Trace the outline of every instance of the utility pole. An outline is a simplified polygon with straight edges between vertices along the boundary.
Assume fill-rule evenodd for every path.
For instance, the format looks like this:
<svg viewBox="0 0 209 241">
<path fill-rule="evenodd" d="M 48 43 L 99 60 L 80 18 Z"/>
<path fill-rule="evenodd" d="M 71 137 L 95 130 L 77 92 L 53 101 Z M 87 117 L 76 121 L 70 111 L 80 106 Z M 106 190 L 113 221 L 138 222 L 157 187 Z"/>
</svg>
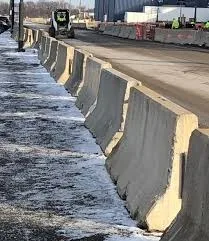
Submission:
<svg viewBox="0 0 209 241">
<path fill-rule="evenodd" d="M 80 20 L 81 14 L 81 8 L 82 4 L 81 0 L 80 0 L 79 5 L 79 15 L 78 22 Z"/>
<path fill-rule="evenodd" d="M 158 24 L 159 18 L 159 13 L 160 7 L 159 9 L 160 4 L 158 0 L 157 2 L 157 14 L 156 21 Z"/>
<path fill-rule="evenodd" d="M 194 19 L 195 24 L 197 20 L 197 1 L 195 0 L 195 8 Z"/>
<path fill-rule="evenodd" d="M 11 33 L 13 33 L 14 27 L 14 0 L 10 0 L 10 15 L 11 29 Z"/>
<path fill-rule="evenodd" d="M 24 29 L 23 25 L 24 17 L 24 5 L 23 0 L 20 0 L 19 7 L 19 27 L 18 42 L 18 52 L 24 52 L 25 50 L 23 49 L 24 41 Z"/>
<path fill-rule="evenodd" d="M 79 11 L 81 14 L 82 2 L 81 0 L 80 0 L 79 5 Z"/>
<path fill-rule="evenodd" d="M 194 19 L 195 24 L 197 21 L 197 5 L 195 5 L 195 8 Z"/>
<path fill-rule="evenodd" d="M 182 14 L 183 6 L 185 6 L 185 0 L 178 0 L 178 4 L 180 5 L 180 22 L 182 25 Z"/>
<path fill-rule="evenodd" d="M 72 8 L 71 4 L 71 0 L 69 0 L 69 9 L 70 15 L 71 17 Z"/>
</svg>

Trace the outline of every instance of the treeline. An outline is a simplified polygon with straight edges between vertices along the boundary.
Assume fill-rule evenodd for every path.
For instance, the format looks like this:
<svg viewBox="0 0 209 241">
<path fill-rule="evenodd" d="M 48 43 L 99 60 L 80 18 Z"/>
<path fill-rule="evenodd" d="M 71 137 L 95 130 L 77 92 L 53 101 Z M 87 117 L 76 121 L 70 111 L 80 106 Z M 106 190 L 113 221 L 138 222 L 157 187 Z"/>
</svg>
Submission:
<svg viewBox="0 0 209 241">
<path fill-rule="evenodd" d="M 0 5 L 0 15 L 9 15 L 9 4 L 7 3 L 1 2 Z"/>
<path fill-rule="evenodd" d="M 30 18 L 34 18 L 39 17 L 48 18 L 51 16 L 51 12 L 56 9 L 59 8 L 65 8 L 72 9 L 72 5 L 71 7 L 68 3 L 61 1 L 40 1 L 36 2 L 30 1 L 32 2 L 26 2 L 24 3 L 25 9 L 25 16 Z"/>
<path fill-rule="evenodd" d="M 41 0 L 37 1 L 30 1 L 24 2 L 25 10 L 25 17 L 34 18 L 44 17 L 45 18 L 50 18 L 51 14 L 52 11 L 59 8 L 66 8 L 71 10 L 71 15 L 76 15 L 79 13 L 79 9 L 74 7 L 68 3 L 64 1 L 48 1 Z M 0 5 L 0 15 L 8 15 L 9 13 L 9 5 L 10 4 L 1 2 Z M 81 11 L 82 11 L 86 8 L 82 6 Z"/>
</svg>

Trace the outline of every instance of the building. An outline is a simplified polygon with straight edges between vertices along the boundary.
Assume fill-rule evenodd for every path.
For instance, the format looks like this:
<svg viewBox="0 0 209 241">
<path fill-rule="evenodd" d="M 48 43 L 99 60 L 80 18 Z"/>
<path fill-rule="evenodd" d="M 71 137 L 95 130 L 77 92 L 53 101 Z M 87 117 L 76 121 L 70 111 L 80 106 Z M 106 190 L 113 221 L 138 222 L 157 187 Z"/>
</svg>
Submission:
<svg viewBox="0 0 209 241">
<path fill-rule="evenodd" d="M 184 5 L 190 7 L 208 7 L 208 4 L 209 0 L 95 0 L 95 19 L 98 21 L 103 21 L 104 19 L 105 14 L 108 22 L 113 22 L 124 19 L 125 12 L 141 12 L 143 11 L 143 7 L 147 5 L 148 6 L 175 5 Z"/>
</svg>

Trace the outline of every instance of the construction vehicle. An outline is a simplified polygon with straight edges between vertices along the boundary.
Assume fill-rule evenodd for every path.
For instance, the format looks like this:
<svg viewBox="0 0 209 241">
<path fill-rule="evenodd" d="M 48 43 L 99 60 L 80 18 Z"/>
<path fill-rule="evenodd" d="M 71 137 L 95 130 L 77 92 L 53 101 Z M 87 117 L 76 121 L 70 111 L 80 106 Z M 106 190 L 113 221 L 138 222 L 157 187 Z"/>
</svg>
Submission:
<svg viewBox="0 0 209 241">
<path fill-rule="evenodd" d="M 64 36 L 68 38 L 74 38 L 75 36 L 74 28 L 72 26 L 70 19 L 70 13 L 68 9 L 57 9 L 57 10 L 52 12 L 51 23 L 51 25 L 49 29 L 49 33 L 50 37 L 60 37 Z"/>
</svg>

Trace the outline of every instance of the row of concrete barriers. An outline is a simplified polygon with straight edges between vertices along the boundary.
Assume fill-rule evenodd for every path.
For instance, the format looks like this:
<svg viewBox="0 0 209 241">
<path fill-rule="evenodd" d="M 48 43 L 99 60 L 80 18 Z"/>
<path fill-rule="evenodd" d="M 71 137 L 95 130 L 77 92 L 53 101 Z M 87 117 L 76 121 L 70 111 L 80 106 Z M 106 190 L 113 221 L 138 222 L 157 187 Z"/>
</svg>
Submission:
<svg viewBox="0 0 209 241">
<path fill-rule="evenodd" d="M 89 29 L 96 29 L 98 25 L 98 23 L 93 21 L 94 22 L 89 21 L 85 22 L 77 22 L 79 23 L 73 22 L 72 25 L 75 29 L 80 29 L 84 30 Z"/>
<path fill-rule="evenodd" d="M 155 31 L 155 41 L 161 42 L 164 43 L 171 43 L 184 45 L 187 44 L 191 45 L 204 46 L 209 47 L 209 32 L 200 30 L 199 31 L 195 30 L 186 30 L 181 29 L 177 30 L 166 29 L 156 28 Z"/>
<path fill-rule="evenodd" d="M 68 45 L 49 37 L 42 31 L 32 30 L 33 41 L 24 39 L 32 45 L 39 49 L 39 58 L 41 62 L 56 80 L 64 85 L 71 95 L 77 97 L 76 104 L 86 118 L 85 124 L 95 137 L 97 142 L 107 156 L 106 167 L 117 187 L 119 195 L 126 201 L 126 205 L 132 217 L 138 221 L 140 227 L 150 230 L 165 231 L 162 241 L 192 241 L 197 240 L 204 241 L 209 240 L 208 217 L 208 200 L 209 190 L 207 186 L 209 178 L 209 130 L 198 129 L 198 119 L 195 115 L 147 88 L 143 86 L 143 83 L 113 69 L 110 64 L 92 56 L 92 54 Z M 25 35 L 30 36 L 26 32 L 31 30 L 26 30 Z"/>
<path fill-rule="evenodd" d="M 99 29 L 99 31 L 106 35 L 115 36 L 113 37 L 118 37 L 126 39 L 139 40 L 154 40 L 154 37 L 155 25 L 151 24 L 133 24 L 127 25 L 123 24 L 105 23 L 101 23 Z"/>
<path fill-rule="evenodd" d="M 84 30 L 88 28 L 87 24 L 88 26 L 88 24 L 84 22 L 82 23 L 72 23 L 72 26 L 77 29 L 84 29 Z"/>
<path fill-rule="evenodd" d="M 112 23 L 108 23 L 110 24 L 101 24 L 99 30 L 104 34 L 127 39 L 138 40 L 153 40 L 158 42 L 167 43 L 179 44 L 183 45 L 190 44 L 188 45 L 204 46 L 209 47 L 209 32 L 205 31 L 201 31 L 184 29 L 174 30 L 170 29 L 156 28 L 155 25 L 144 24 L 128 25 L 118 24 L 116 25 Z"/>
<path fill-rule="evenodd" d="M 107 25 L 104 30 L 103 34 L 108 35 L 130 39 L 136 39 L 136 30 L 135 26 L 130 26 L 114 25 Z"/>
</svg>

